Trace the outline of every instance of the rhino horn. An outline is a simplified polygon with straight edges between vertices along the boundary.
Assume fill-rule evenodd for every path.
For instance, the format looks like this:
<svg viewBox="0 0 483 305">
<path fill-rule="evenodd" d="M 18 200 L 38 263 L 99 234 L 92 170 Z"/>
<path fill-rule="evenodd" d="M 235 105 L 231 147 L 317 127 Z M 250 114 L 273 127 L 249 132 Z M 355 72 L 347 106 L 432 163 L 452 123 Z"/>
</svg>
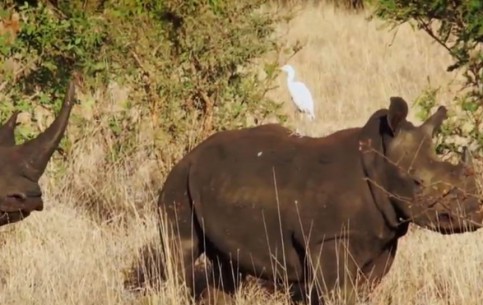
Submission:
<svg viewBox="0 0 483 305">
<path fill-rule="evenodd" d="M 38 180 L 44 171 L 47 165 L 49 160 L 57 148 L 64 134 L 74 102 L 75 88 L 74 82 L 70 80 L 69 87 L 64 99 L 62 107 L 59 114 L 48 128 L 42 133 L 35 138 L 23 144 L 20 148 L 22 154 L 25 158 L 25 164 L 27 168 L 27 171 L 32 178 Z"/>
<path fill-rule="evenodd" d="M 442 106 L 440 106 L 434 114 L 425 121 L 422 125 L 422 127 L 428 135 L 428 136 L 432 137 L 436 131 L 440 128 L 443 122 L 447 117 L 447 111 L 446 107 Z"/>
<path fill-rule="evenodd" d="M 3 146 L 14 146 L 15 144 L 15 138 L 14 131 L 16 124 L 18 113 L 18 111 L 15 111 L 4 125 L 0 127 L 0 145 Z"/>
</svg>

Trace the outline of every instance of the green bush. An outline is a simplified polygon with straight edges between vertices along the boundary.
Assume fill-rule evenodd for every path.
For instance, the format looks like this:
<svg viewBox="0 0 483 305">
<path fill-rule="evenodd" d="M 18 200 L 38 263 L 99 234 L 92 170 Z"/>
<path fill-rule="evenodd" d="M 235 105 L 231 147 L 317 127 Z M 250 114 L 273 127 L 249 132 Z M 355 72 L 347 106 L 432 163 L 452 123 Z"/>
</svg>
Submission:
<svg viewBox="0 0 483 305">
<path fill-rule="evenodd" d="M 129 131 L 139 132 L 140 122 L 149 119 L 154 133 L 162 137 L 161 142 L 192 143 L 185 138 L 193 128 L 202 129 L 198 136 L 203 137 L 216 130 L 245 126 L 247 114 L 261 118 L 276 111 L 277 105 L 264 97 L 270 81 L 275 75 L 276 63 L 269 63 L 262 67 L 268 76 L 262 80 L 253 61 L 275 49 L 275 42 L 272 38 L 274 17 L 259 9 L 264 2 L 260 0 L 238 1 L 233 0 L 225 1 L 176 0 L 164 1 L 115 0 L 111 1 L 59 1 L 57 8 L 30 1 L 33 5 L 26 2 L 9 0 L 0 7 L 1 16 L 9 16 L 14 6 L 21 16 L 21 29 L 13 44 L 0 39 L 0 57 L 3 71 L 0 81 L 5 83 L 2 92 L 5 102 L 0 107 L 0 118 L 5 119 L 15 108 L 32 112 L 38 105 L 53 111 L 59 106 L 65 90 L 69 75 L 74 71 L 80 71 L 86 88 L 92 91 L 99 87 L 108 87 L 110 80 L 133 87 L 128 101 L 120 103 L 125 109 L 109 119 L 108 125 L 113 133 L 119 133 L 120 146 L 128 145 Z M 126 122 L 129 118 L 128 112 L 136 107 L 142 114 L 138 122 Z M 193 122 L 202 124 L 195 127 Z"/>
<path fill-rule="evenodd" d="M 46 113 L 51 116 L 58 108 L 65 92 L 69 75 L 74 71 L 81 75 L 77 90 L 85 96 L 71 120 L 67 140 L 61 145 L 68 157 L 73 142 L 85 137 L 99 137 L 98 143 L 104 143 L 110 152 L 99 172 L 106 171 L 120 162 L 129 163 L 132 156 L 142 150 L 149 157 L 157 160 L 164 172 L 184 153 L 210 134 L 219 130 L 241 127 L 274 114 L 278 116 L 280 105 L 264 97 L 277 73 L 278 63 L 264 60 L 270 52 L 279 52 L 273 32 L 278 16 L 263 9 L 264 0 L 239 1 L 235 0 L 167 0 L 57 1 L 57 6 L 34 1 L 28 2 L 7 0 L 0 4 L 0 12 L 4 21 L 16 11 L 20 16 L 20 29 L 15 40 L 0 39 L 0 63 L 3 71 L 0 75 L 0 93 L 2 101 L 0 108 L 0 119 L 4 120 L 15 108 L 31 114 L 31 120 L 22 125 L 18 137 L 24 140 L 39 131 L 39 113 Z M 124 90 L 128 96 L 115 100 L 103 101 L 112 87 Z"/>
<path fill-rule="evenodd" d="M 95 71 L 100 60 L 98 56 L 99 50 L 106 36 L 105 30 L 99 29 L 100 23 L 94 18 L 81 14 L 67 18 L 60 18 L 42 4 L 33 7 L 26 4 L 17 7 L 21 16 L 20 23 L 20 29 L 14 41 L 0 38 L 0 60 L 2 72 L 0 78 L 3 88 L 1 92 L 3 101 L 0 107 L 0 117 L 2 121 L 15 109 L 30 113 L 33 119 L 39 114 L 34 111 L 42 107 L 53 112 L 59 108 L 67 87 L 70 75 L 73 71 L 79 68 L 87 74 L 91 74 Z M 0 14 L 5 22 L 13 12 L 10 1 L 6 1 L 0 8 Z M 38 130 L 34 130 L 33 125 L 27 129 L 23 124 L 20 128 L 21 132 L 18 136 L 22 139 L 31 137 Z M 6 38 L 7 33 L 0 37 Z"/>
<path fill-rule="evenodd" d="M 424 31 L 449 52 L 453 59 L 453 64 L 448 67 L 448 71 L 462 68 L 465 81 L 460 96 L 455 97 L 451 108 L 452 113 L 450 118 L 443 127 L 443 137 L 440 149 L 446 149 L 454 150 L 463 145 L 469 145 L 471 149 L 483 152 L 483 50 L 482 46 L 483 40 L 483 2 L 479 0 L 470 0 L 464 1 L 454 0 L 376 0 L 376 6 L 375 15 L 384 19 L 391 25 L 396 26 L 409 22 Z M 437 89 L 429 88 L 427 92 L 422 93 L 418 103 L 422 109 L 423 119 L 427 117 L 430 107 L 434 107 Z"/>
</svg>

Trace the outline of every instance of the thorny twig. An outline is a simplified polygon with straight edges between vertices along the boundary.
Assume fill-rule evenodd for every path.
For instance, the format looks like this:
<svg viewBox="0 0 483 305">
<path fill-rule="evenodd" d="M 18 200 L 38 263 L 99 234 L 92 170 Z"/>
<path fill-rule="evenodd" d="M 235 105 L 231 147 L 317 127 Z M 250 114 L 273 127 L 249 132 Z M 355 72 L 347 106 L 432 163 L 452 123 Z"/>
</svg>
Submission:
<svg viewBox="0 0 483 305">
<path fill-rule="evenodd" d="M 412 219 L 420 216 L 435 208 L 438 203 L 451 215 L 474 225 L 480 226 L 482 225 L 464 216 L 453 213 L 452 209 L 442 200 L 454 192 L 457 191 L 461 192 L 462 196 L 465 197 L 471 196 L 476 198 L 481 197 L 476 194 L 471 193 L 461 188 L 445 182 L 440 181 L 440 182 L 431 184 L 427 186 L 428 188 L 442 183 L 450 188 L 445 188 L 440 196 L 436 197 L 429 202 L 423 210 L 416 214 L 411 216 Z M 414 204 L 414 202 L 419 198 L 413 198 L 401 196 L 393 193 L 388 190 L 373 179 L 366 177 L 362 179 L 369 182 L 388 196 L 396 199 L 407 204 L 410 209 Z M 373 148 L 370 139 L 366 142 L 359 142 L 359 150 L 363 153 L 374 153 L 383 158 L 388 162 L 396 167 L 396 168 L 409 174 L 409 171 L 401 167 L 401 166 Z M 398 224 L 402 224 L 410 221 L 410 219 L 405 219 Z M 416 153 L 411 163 L 411 167 L 415 159 L 417 154 Z M 421 145 L 418 147 L 418 151 Z"/>
</svg>

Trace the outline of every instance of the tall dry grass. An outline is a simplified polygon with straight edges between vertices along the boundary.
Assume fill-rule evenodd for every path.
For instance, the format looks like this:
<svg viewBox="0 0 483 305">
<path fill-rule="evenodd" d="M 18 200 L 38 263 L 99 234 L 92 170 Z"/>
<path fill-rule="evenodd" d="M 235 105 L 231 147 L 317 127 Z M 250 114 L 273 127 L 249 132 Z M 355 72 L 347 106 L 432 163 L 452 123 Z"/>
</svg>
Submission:
<svg viewBox="0 0 483 305">
<path fill-rule="evenodd" d="M 0 275 L 0 304 L 163 304 L 184 304 L 188 302 L 173 284 L 164 285 L 161 291 L 151 292 L 143 296 L 126 290 L 123 284 L 126 274 L 137 259 L 137 250 L 158 236 L 153 210 L 158 190 L 171 165 L 158 163 L 150 152 L 140 149 L 137 156 L 109 168 L 104 164 L 108 154 L 108 141 L 93 127 L 91 135 L 77 143 L 74 157 L 68 161 L 66 175 L 60 179 L 53 179 L 51 165 L 41 181 L 45 194 L 46 210 L 31 216 L 23 222 L 1 228 Z M 351 14 L 325 6 L 294 8 L 296 16 L 289 24 L 280 25 L 279 33 L 286 44 L 301 40 L 305 48 L 287 61 L 297 70 L 297 76 L 309 86 L 316 102 L 317 120 L 308 124 L 295 114 L 285 83 L 285 76 L 281 75 L 278 81 L 279 87 L 271 92 L 271 96 L 286 105 L 286 112 L 300 132 L 315 135 L 324 135 L 339 129 L 363 124 L 372 112 L 387 105 L 389 96 L 399 95 L 412 102 L 430 81 L 443 88 L 440 95 L 441 104 L 450 99 L 458 75 L 444 71 L 450 60 L 447 54 L 422 33 L 415 32 L 406 25 L 395 33 L 379 30 L 380 22 L 366 20 L 364 13 Z M 407 236 L 401 239 L 400 248 L 392 269 L 382 283 L 370 296 L 369 304 L 413 304 L 478 305 L 483 303 L 483 232 L 469 233 L 453 236 L 444 236 L 414 227 Z M 280 295 L 269 295 L 255 285 L 249 285 L 237 294 L 236 304 L 286 304 L 286 299 Z M 117 211 L 103 220 L 92 218 L 93 212 Z M 81 99 L 97 97 L 101 100 L 107 92 L 80 94 Z M 115 101 L 107 99 L 100 107 L 110 108 Z M 108 209 L 105 205 L 116 205 L 119 209 Z"/>
</svg>

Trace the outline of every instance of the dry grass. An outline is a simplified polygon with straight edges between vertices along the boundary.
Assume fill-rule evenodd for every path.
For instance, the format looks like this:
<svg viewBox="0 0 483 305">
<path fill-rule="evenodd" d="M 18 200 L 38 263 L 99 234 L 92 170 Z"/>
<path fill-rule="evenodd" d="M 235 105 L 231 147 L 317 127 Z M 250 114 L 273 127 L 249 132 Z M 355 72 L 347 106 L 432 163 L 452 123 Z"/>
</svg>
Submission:
<svg viewBox="0 0 483 305">
<path fill-rule="evenodd" d="M 312 124 L 306 124 L 303 129 L 306 133 L 319 135 L 329 133 L 342 128 L 363 125 L 370 114 L 379 107 L 386 107 L 390 96 L 399 95 L 411 103 L 428 84 L 428 79 L 431 84 L 443 87 L 440 96 L 442 104 L 450 100 L 452 85 L 458 75 L 445 72 L 451 57 L 441 48 L 435 44 L 423 33 L 414 31 L 408 26 L 401 27 L 397 32 L 391 32 L 381 29 L 381 21 L 368 22 L 363 14 L 353 14 L 323 6 L 316 9 L 301 8 L 297 17 L 287 25 L 281 26 L 279 31 L 287 45 L 300 41 L 305 47 L 288 61 L 296 69 L 296 78 L 304 82 L 310 89 L 314 98 L 317 120 Z M 274 98 L 287 103 L 290 112 L 295 113 L 285 82 L 285 75 L 281 75 L 279 82 L 280 88 L 271 93 Z"/>
<path fill-rule="evenodd" d="M 107 152 L 101 144 L 99 133 L 93 133 L 93 137 L 78 144 L 76 155 L 69 163 L 66 177 L 55 180 L 47 173 L 41 180 L 46 196 L 46 209 L 17 224 L 1 228 L 0 304 L 167 304 L 185 304 L 177 288 L 167 284 L 163 291 L 141 297 L 125 290 L 123 286 L 124 274 L 137 258 L 137 249 L 158 235 L 154 222 L 154 214 L 136 212 L 143 206 L 148 212 L 154 201 L 167 165 L 159 164 L 149 154 L 142 151 L 133 159 L 114 168 L 102 168 Z M 295 116 L 285 84 L 284 74 L 279 77 L 280 87 L 269 94 L 285 104 L 288 112 L 300 131 L 314 135 L 323 135 L 342 128 L 363 124 L 372 112 L 387 105 L 389 96 L 399 95 L 412 102 L 429 82 L 443 88 L 440 97 L 442 103 L 451 98 L 451 84 L 458 76 L 444 71 L 450 60 L 448 55 L 421 33 L 415 33 L 408 27 L 401 28 L 396 35 L 378 29 L 379 22 L 367 22 L 362 14 L 356 15 L 335 11 L 327 7 L 301 9 L 289 24 L 280 27 L 280 32 L 289 44 L 299 39 L 306 47 L 289 61 L 296 68 L 297 76 L 311 88 L 316 102 L 317 121 L 307 124 Z M 444 236 L 416 228 L 402 240 L 395 264 L 383 282 L 372 295 L 370 304 L 415 304 L 480 305 L 483 301 L 483 232 L 469 233 L 456 236 Z M 267 295 L 255 286 L 249 286 L 237 296 L 237 304 L 282 304 L 284 297 Z M 103 209 L 103 204 L 116 204 L 122 206 L 119 214 L 104 222 L 91 220 L 92 209 Z"/>
</svg>

